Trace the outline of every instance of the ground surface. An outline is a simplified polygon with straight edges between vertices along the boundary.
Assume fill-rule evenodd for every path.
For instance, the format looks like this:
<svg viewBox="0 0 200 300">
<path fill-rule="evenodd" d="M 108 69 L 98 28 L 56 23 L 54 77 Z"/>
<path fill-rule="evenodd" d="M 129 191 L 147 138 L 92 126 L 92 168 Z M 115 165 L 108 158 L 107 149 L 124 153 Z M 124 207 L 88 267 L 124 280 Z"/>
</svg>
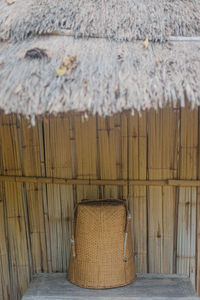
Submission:
<svg viewBox="0 0 200 300">
<path fill-rule="evenodd" d="M 179 276 L 177 275 L 166 275 L 138 274 L 137 281 L 125 287 L 103 290 L 91 290 L 78 287 L 72 284 L 66 280 L 66 274 L 62 273 L 55 273 L 51 274 L 40 274 L 35 276 L 29 288 L 23 298 L 23 300 L 61 300 L 72 299 L 80 300 L 85 299 L 92 300 L 96 299 L 98 300 L 115 299 L 120 300 L 124 299 L 135 300 L 135 299 L 140 300 L 150 299 L 163 300 L 168 299 L 172 300 L 185 299 L 189 300 L 196 299 L 200 299 L 196 295 L 193 287 L 188 277 L 184 275 Z"/>
</svg>

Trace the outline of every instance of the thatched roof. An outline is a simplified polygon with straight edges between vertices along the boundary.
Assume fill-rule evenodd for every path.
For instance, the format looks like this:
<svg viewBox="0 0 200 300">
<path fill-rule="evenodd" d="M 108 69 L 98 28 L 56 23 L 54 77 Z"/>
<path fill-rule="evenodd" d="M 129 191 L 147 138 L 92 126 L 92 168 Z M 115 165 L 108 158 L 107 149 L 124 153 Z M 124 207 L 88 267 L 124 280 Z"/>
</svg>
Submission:
<svg viewBox="0 0 200 300">
<path fill-rule="evenodd" d="M 63 0 L 58 1 L 48 0 L 17 0 L 13 5 L 8 5 L 5 0 L 0 2 L 0 108 L 7 113 L 13 112 L 31 116 L 47 113 L 55 113 L 73 111 L 85 111 L 102 115 L 108 115 L 125 110 L 140 110 L 153 107 L 161 107 L 169 103 L 176 104 L 179 100 L 183 106 L 186 98 L 195 106 L 200 104 L 200 42 L 167 42 L 169 36 L 200 36 L 200 1 L 173 0 L 163 0 L 163 6 L 160 1 L 147 0 L 101 1 L 74 0 L 69 1 Z M 61 36 L 45 35 L 43 34 L 63 31 L 72 36 Z"/>
<path fill-rule="evenodd" d="M 69 29 L 73 31 L 74 36 L 95 36 L 104 37 L 112 39 L 129 41 L 148 38 L 149 40 L 158 41 L 165 41 L 171 35 L 187 36 L 196 35 L 200 35 L 200 0 L 100 0 L 40 0 L 18 0 L 12 5 L 8 5 L 5 0 L 0 0 L 0 39 L 24 39 L 32 35 L 36 35 L 62 29 Z"/>
<path fill-rule="evenodd" d="M 7 112 L 16 112 L 30 115 L 41 114 L 46 112 L 55 113 L 72 110 L 85 111 L 106 115 L 128 109 L 142 109 L 161 106 L 168 102 L 176 103 L 179 98 L 184 105 L 185 93 L 193 104 L 200 103 L 200 45 L 196 43 L 173 43 L 173 45 L 149 44 L 148 48 L 144 48 L 142 42 L 130 43 L 121 43 L 113 42 L 102 39 L 78 40 L 67 37 L 47 37 L 28 41 L 15 45 L 11 44 L 3 49 L 0 54 L 1 67 L 0 72 L 0 107 Z M 75 61 L 67 64 L 72 66 L 69 72 L 64 70 L 64 76 L 57 76 L 63 64 L 64 59 L 76 56 Z M 35 48 L 46 49 L 46 54 L 39 53 L 28 51 Z"/>
</svg>

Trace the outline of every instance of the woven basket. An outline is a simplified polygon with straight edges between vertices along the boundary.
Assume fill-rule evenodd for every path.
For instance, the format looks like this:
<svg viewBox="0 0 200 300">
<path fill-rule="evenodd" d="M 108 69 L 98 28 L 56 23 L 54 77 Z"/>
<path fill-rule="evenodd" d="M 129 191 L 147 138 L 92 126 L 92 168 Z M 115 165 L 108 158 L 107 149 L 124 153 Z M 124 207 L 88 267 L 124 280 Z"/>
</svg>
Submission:
<svg viewBox="0 0 200 300">
<path fill-rule="evenodd" d="M 132 242 L 130 226 L 130 217 L 128 216 L 126 206 L 124 201 L 116 200 L 106 200 L 102 201 L 81 202 L 77 208 L 75 218 L 75 241 L 73 236 L 72 239 L 72 248 L 68 272 L 68 280 L 76 285 L 87 288 L 100 289 L 122 286 L 129 284 L 136 279 L 133 254 L 132 253 Z"/>
</svg>

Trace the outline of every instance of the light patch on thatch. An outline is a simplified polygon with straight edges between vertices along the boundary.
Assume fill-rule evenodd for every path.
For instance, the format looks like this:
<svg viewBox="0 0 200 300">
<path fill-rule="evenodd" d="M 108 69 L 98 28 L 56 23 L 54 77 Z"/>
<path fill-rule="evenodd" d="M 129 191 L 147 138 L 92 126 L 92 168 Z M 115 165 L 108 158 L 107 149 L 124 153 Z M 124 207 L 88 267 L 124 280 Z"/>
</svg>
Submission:
<svg viewBox="0 0 200 300">
<path fill-rule="evenodd" d="M 145 109 L 162 107 L 169 103 L 175 105 L 179 99 L 183 106 L 187 97 L 193 106 L 200 103 L 200 43 L 176 43 L 166 45 L 149 43 L 148 48 L 144 48 L 142 42 L 127 43 L 125 42 L 119 43 L 102 39 L 79 40 L 68 37 L 46 37 L 27 41 L 17 44 L 5 44 L 0 53 L 0 108 L 7 113 L 15 112 L 30 116 L 47 113 L 57 114 L 61 112 L 76 111 L 87 111 L 94 114 L 108 115 L 130 109 L 139 111 Z M 60 76 L 56 75 L 61 66 L 65 67 L 65 72 Z"/>
<path fill-rule="evenodd" d="M 63 29 L 70 29 L 75 37 L 86 37 L 97 36 L 120 41 L 131 41 L 139 39 L 145 40 L 146 39 L 154 41 L 166 41 L 170 35 L 189 36 L 200 35 L 200 1 L 198 0 L 134 0 L 74 0 L 30 0 L 26 1 L 22 0 L 17 0 L 13 5 L 9 5 L 3 0 L 0 3 L 0 39 L 5 40 L 12 39 L 19 40 L 23 40 L 30 36 L 38 35 Z"/>
</svg>

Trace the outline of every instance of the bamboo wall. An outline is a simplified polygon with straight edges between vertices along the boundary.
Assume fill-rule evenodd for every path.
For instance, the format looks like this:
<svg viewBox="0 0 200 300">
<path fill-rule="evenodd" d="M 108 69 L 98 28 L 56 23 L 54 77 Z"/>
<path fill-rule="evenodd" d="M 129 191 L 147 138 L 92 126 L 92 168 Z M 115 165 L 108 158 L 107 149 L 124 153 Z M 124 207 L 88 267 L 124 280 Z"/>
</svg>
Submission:
<svg viewBox="0 0 200 300">
<path fill-rule="evenodd" d="M 132 219 L 133 241 L 137 272 L 166 273 L 184 273 L 189 275 L 194 285 L 196 277 L 200 279 L 199 262 L 200 258 L 199 249 L 199 213 L 200 182 L 192 181 L 200 178 L 199 153 L 199 120 L 198 109 L 191 111 L 187 108 L 166 108 L 157 112 L 153 110 L 132 116 L 128 113 L 119 114 L 108 118 L 90 117 L 85 122 L 80 114 L 40 118 L 36 120 L 36 127 L 31 127 L 28 121 L 21 117 L 0 115 L 0 300 L 18 300 L 26 289 L 33 273 L 66 271 L 70 252 L 71 222 L 74 204 L 84 198 L 126 198 L 129 194 Z M 62 177 L 73 181 L 61 181 Z M 133 183 L 127 185 L 128 181 Z"/>
</svg>

